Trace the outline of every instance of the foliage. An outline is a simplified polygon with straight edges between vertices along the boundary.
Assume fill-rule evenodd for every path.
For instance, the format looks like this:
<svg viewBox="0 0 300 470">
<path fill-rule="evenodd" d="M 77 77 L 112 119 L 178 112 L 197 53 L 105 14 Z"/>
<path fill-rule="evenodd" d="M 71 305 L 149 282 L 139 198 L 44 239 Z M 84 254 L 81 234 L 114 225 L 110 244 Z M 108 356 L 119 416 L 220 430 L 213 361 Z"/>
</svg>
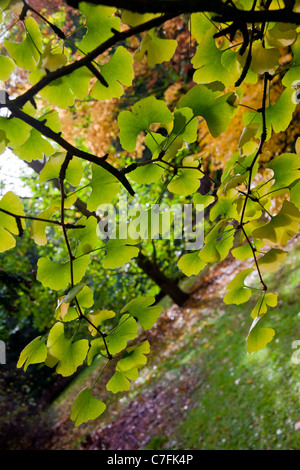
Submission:
<svg viewBox="0 0 300 470">
<path fill-rule="evenodd" d="M 128 389 L 131 381 L 137 379 L 150 351 L 148 342 L 139 342 L 139 332 L 153 328 L 161 309 L 153 296 L 132 292 L 117 312 L 102 307 L 92 290 L 101 289 L 102 277 L 93 276 L 92 264 L 96 261 L 100 273 L 128 266 L 151 241 L 135 213 L 124 222 L 119 212 L 112 230 L 101 238 L 94 211 L 103 222 L 104 213 L 123 193 L 139 202 L 148 201 L 140 212 L 152 221 L 149 205 L 160 202 L 166 193 L 171 204 L 179 200 L 181 204 L 192 201 L 206 209 L 209 223 L 202 247 L 182 254 L 183 243 L 178 252 L 170 250 L 183 273 L 188 276 L 198 274 L 206 265 L 224 260 L 230 252 L 236 259 L 248 259 L 250 267 L 237 273 L 227 287 L 224 303 L 239 305 L 257 297 L 246 342 L 249 355 L 261 349 L 274 338 L 274 328 L 261 327 L 260 322 L 277 303 L 276 294 L 268 291 L 264 273 L 276 271 L 285 259 L 284 245 L 300 231 L 299 177 L 300 159 L 297 142 L 293 151 L 270 155 L 268 163 L 264 159 L 265 145 L 273 134 L 287 131 L 298 102 L 299 19 L 298 2 L 289 11 L 281 1 L 271 1 L 258 5 L 256 1 L 238 0 L 223 8 L 224 16 L 194 11 L 187 20 L 190 32 L 197 44 L 190 61 L 193 67 L 193 79 L 181 89 L 180 96 L 171 104 L 153 93 L 131 103 L 121 102 L 125 92 L 133 85 L 135 66 L 142 62 L 149 70 L 170 61 L 179 45 L 176 39 L 164 38 L 160 28 L 180 13 L 140 15 L 114 7 L 81 2 L 76 20 L 82 35 L 67 33 L 24 1 L 18 2 L 1 1 L 0 6 L 3 10 L 3 38 L 1 78 L 5 83 L 10 80 L 1 107 L 0 127 L 1 151 L 8 147 L 20 158 L 29 163 L 46 157 L 38 182 L 45 185 L 45 207 L 36 214 L 34 206 L 27 208 L 16 194 L 7 191 L 0 201 L 0 252 L 16 249 L 18 237 L 29 235 L 39 249 L 36 280 L 57 297 L 57 305 L 47 334 L 37 337 L 21 352 L 18 367 L 42 362 L 63 376 L 72 376 L 83 363 L 90 364 L 100 354 L 114 369 L 106 388 L 114 394 Z M 60 116 L 60 112 L 75 106 L 78 101 L 117 102 L 117 136 L 122 153 L 114 147 L 107 153 L 95 154 L 79 141 L 66 139 Z M 204 121 L 211 138 L 217 138 L 227 131 L 242 106 L 247 110 L 242 115 L 243 129 L 236 149 L 223 167 L 219 182 L 206 173 L 206 156 L 199 152 L 198 131 Z M 70 417 L 78 425 L 102 414 L 107 406 L 92 394 L 93 385 L 76 396 Z M 260 105 L 255 108 L 243 103 L 243 86 L 246 82 L 261 88 Z M 13 79 L 19 73 L 25 76 L 26 86 L 15 94 L 11 92 Z M 79 191 L 89 212 L 84 218 L 75 209 Z M 202 178 L 208 178 L 213 186 L 198 199 Z M 148 151 L 149 158 L 134 159 L 140 142 Z M 284 89 L 273 101 L 272 88 L 279 79 Z M 52 180 L 56 181 L 55 197 L 48 199 L 47 188 Z M 157 224 L 154 233 L 163 238 L 169 227 Z M 283 66 L 280 60 L 286 47 L 291 53 L 291 59 Z M 135 48 L 130 45 L 132 40 L 140 40 L 140 44 Z M 278 8 L 283 10 L 282 16 L 278 16 Z"/>
</svg>

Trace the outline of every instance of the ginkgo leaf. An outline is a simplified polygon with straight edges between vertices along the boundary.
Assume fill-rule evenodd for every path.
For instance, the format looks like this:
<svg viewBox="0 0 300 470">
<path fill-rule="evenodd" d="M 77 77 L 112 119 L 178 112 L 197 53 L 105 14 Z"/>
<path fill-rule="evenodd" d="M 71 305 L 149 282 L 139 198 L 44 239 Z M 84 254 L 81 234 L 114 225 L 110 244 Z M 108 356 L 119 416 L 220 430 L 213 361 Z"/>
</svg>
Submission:
<svg viewBox="0 0 300 470">
<path fill-rule="evenodd" d="M 273 178 L 275 181 L 272 187 L 272 191 L 289 186 L 293 182 L 300 177 L 300 156 L 296 154 L 290 153 L 284 153 L 274 158 L 266 167 L 269 168 L 273 171 Z"/>
<path fill-rule="evenodd" d="M 13 42 L 9 40 L 4 40 L 4 45 L 8 52 L 10 56 L 16 63 L 19 67 L 29 71 L 34 71 L 40 59 L 40 53 L 42 46 L 42 37 L 37 23 L 33 17 L 26 17 L 25 22 L 26 38 L 22 42 L 18 43 Z"/>
<path fill-rule="evenodd" d="M 150 124 L 156 123 L 167 124 L 173 121 L 173 115 L 164 102 L 165 101 L 157 100 L 154 96 L 150 96 L 143 99 L 134 104 L 131 111 L 122 111 L 119 115 L 118 120 L 120 131 L 119 138 L 123 148 L 129 151 L 135 151 L 137 138 L 141 131 L 149 131 L 150 127 Z"/>
<path fill-rule="evenodd" d="M 14 62 L 11 58 L 6 56 L 0 55 L 0 80 L 4 81 L 8 80 L 13 71 L 15 70 L 16 66 Z"/>
<path fill-rule="evenodd" d="M 285 261 L 286 260 L 287 252 L 284 251 L 280 249 L 272 248 L 265 254 L 257 260 L 258 265 L 261 272 L 261 273 L 265 273 L 274 272 L 278 270 Z"/>
<path fill-rule="evenodd" d="M 40 173 L 39 182 L 44 182 L 51 179 L 55 178 L 59 178 L 60 171 L 61 167 L 65 160 L 66 156 L 66 152 L 57 152 L 51 156 L 44 166 Z M 68 182 L 74 187 L 78 186 L 81 180 L 82 176 L 83 169 L 81 161 L 77 158 L 73 158 L 69 163 L 67 168 L 65 177 Z"/>
<path fill-rule="evenodd" d="M 206 120 L 209 130 L 213 137 L 217 137 L 224 131 L 225 131 L 229 124 L 231 119 L 236 112 L 236 108 L 230 104 L 230 99 L 233 95 L 233 93 L 227 93 L 222 95 L 217 91 L 213 91 L 204 85 L 199 84 L 193 87 L 181 98 L 177 104 L 177 108 L 187 107 L 192 109 L 195 116 L 201 116 Z"/>
<path fill-rule="evenodd" d="M 149 13 L 142 14 L 134 12 L 127 10 L 122 10 L 122 14 L 121 19 L 123 24 L 126 24 L 133 27 L 148 21 L 158 16 L 159 16 L 159 14 L 155 14 Z"/>
<path fill-rule="evenodd" d="M 253 271 L 252 267 L 248 269 L 245 269 L 236 275 L 232 281 L 227 285 L 227 292 L 223 300 L 227 304 L 234 304 L 238 305 L 247 301 L 251 297 L 252 293 L 249 288 L 245 286 L 244 282 L 246 278 Z"/>
<path fill-rule="evenodd" d="M 11 191 L 7 191 L 3 196 L 0 201 L 0 208 L 15 215 L 20 216 L 25 216 L 23 205 L 19 197 Z M 0 226 L 15 235 L 19 235 L 19 227 L 15 217 L 4 212 L 0 211 Z M 25 228 L 25 223 L 24 219 L 20 219 L 20 224 L 22 228 Z"/>
<path fill-rule="evenodd" d="M 279 213 L 273 217 L 267 224 L 254 230 L 252 234 L 254 237 L 262 240 L 266 243 L 272 244 L 285 245 L 287 241 L 299 232 L 300 226 L 300 211 L 296 207 L 296 206 L 289 201 L 285 200 Z"/>
<path fill-rule="evenodd" d="M 197 169 L 181 169 L 179 176 L 172 180 L 168 185 L 168 190 L 174 194 L 185 195 L 190 195 L 196 192 L 200 185 L 200 179 L 202 175 L 200 173 Z"/>
<path fill-rule="evenodd" d="M 182 256 L 179 260 L 177 264 L 179 269 L 187 276 L 189 277 L 193 275 L 197 275 L 206 265 L 206 264 L 199 256 L 199 252 L 196 252 L 192 253 L 187 253 Z"/>
<path fill-rule="evenodd" d="M 143 329 L 147 330 L 153 327 L 156 322 L 159 315 L 162 309 L 161 305 L 153 305 L 156 299 L 152 297 L 145 297 L 141 296 L 143 297 L 138 297 L 134 299 L 129 302 L 122 308 L 121 313 L 128 312 L 134 317 L 137 318 Z"/>
<path fill-rule="evenodd" d="M 139 368 L 147 363 L 147 359 L 146 354 L 150 353 L 150 343 L 146 340 L 140 344 L 128 348 L 125 352 L 122 358 L 118 361 L 117 365 L 118 369 L 122 371 L 126 371 L 133 368 Z"/>
<path fill-rule="evenodd" d="M 142 166 L 137 168 L 130 173 L 129 177 L 134 181 L 140 184 L 150 184 L 160 179 L 161 178 L 164 171 L 164 168 L 154 163 L 146 166 Z"/>
<path fill-rule="evenodd" d="M 114 269 L 122 266 L 133 258 L 137 256 L 139 252 L 139 248 L 133 245 L 138 244 L 139 240 L 123 239 L 117 239 L 111 238 L 105 246 L 106 250 L 106 254 L 103 263 L 103 267 L 107 269 Z"/>
<path fill-rule="evenodd" d="M 24 367 L 25 372 L 30 364 L 34 364 L 41 363 L 45 361 L 47 356 L 47 347 L 41 336 L 38 336 L 25 347 L 22 351 L 18 360 L 17 364 L 17 368 Z"/>
<path fill-rule="evenodd" d="M 39 91 L 39 95 L 44 99 L 50 103 L 60 108 L 65 109 L 74 104 L 75 100 L 75 96 L 72 92 L 71 86 L 73 82 L 69 80 L 69 75 L 63 76 L 53 81 Z M 37 69 L 30 73 L 28 77 L 29 82 L 33 85 L 40 81 L 45 75 L 41 70 Z"/>
<path fill-rule="evenodd" d="M 92 88 L 90 92 L 90 96 L 98 100 L 103 100 L 122 97 L 123 91 L 123 85 L 127 87 L 131 86 L 133 78 L 133 66 L 132 68 L 133 60 L 132 56 L 124 47 L 118 47 L 116 51 L 109 62 L 101 66 L 100 65 L 101 74 L 109 85 L 107 88 L 98 80 Z"/>
<path fill-rule="evenodd" d="M 239 141 L 238 144 L 238 148 L 241 148 L 247 143 L 254 137 L 255 137 L 257 133 L 259 128 L 259 124 L 257 123 L 251 123 L 247 125 L 246 125 L 243 130 Z"/>
<path fill-rule="evenodd" d="M 246 342 L 248 353 L 249 355 L 264 348 L 274 337 L 275 333 L 274 329 L 266 327 L 260 327 L 254 326 L 250 331 Z M 256 318 L 254 321 L 255 322 Z"/>
<path fill-rule="evenodd" d="M 154 65 L 159 64 L 163 62 L 168 61 L 172 58 L 175 52 L 177 45 L 177 40 L 159 38 L 155 33 L 155 29 L 151 29 L 144 36 L 140 46 L 134 56 L 136 61 L 142 61 L 142 60 L 146 54 L 148 66 L 153 67 Z"/>
<path fill-rule="evenodd" d="M 98 417 L 105 411 L 106 407 L 105 403 L 95 398 L 92 394 L 91 389 L 87 387 L 80 392 L 77 396 L 73 404 L 70 415 L 70 419 L 75 422 L 75 426 L 78 426 L 90 420 L 94 420 Z"/>
<path fill-rule="evenodd" d="M 81 51 L 85 53 L 89 52 L 112 36 L 112 30 L 120 31 L 121 26 L 120 24 L 120 20 L 117 16 L 113 16 L 116 11 L 116 8 L 99 5 L 94 5 L 87 2 L 80 2 L 79 6 L 80 10 L 84 15 L 86 19 L 85 25 L 87 29 L 87 33 L 84 38 L 80 41 L 78 45 Z"/>
<path fill-rule="evenodd" d="M 107 384 L 106 387 L 108 391 L 110 391 L 115 394 L 121 391 L 128 391 L 130 388 L 130 382 L 126 376 L 126 373 L 116 370 L 114 374 Z"/>
<path fill-rule="evenodd" d="M 93 211 L 97 209 L 101 204 L 109 204 L 112 200 L 119 192 L 120 186 L 118 179 L 108 171 L 96 164 L 92 164 L 92 179 L 90 183 L 91 189 L 92 187 L 92 192 L 89 198 L 87 205 L 88 210 Z"/>
<path fill-rule="evenodd" d="M 29 138 L 31 134 L 31 127 L 27 124 L 19 119 L 15 118 L 8 119 L 4 117 L 0 116 L 0 128 L 8 142 L 9 146 L 14 150 L 20 148 Z"/>
<path fill-rule="evenodd" d="M 126 348 L 127 342 L 136 338 L 137 334 L 137 330 L 138 326 L 136 320 L 128 314 L 124 314 L 120 319 L 117 328 L 115 328 L 113 332 L 107 336 L 106 335 L 106 340 L 108 348 L 110 354 L 114 355 Z"/>
<path fill-rule="evenodd" d="M 263 294 L 258 301 L 253 309 L 251 313 L 251 317 L 254 319 L 258 316 L 263 316 L 267 311 L 267 306 L 274 307 L 277 305 L 277 295 L 273 293 L 263 293 Z"/>
<path fill-rule="evenodd" d="M 85 360 L 89 347 L 88 339 L 83 339 L 73 342 L 65 337 L 64 324 L 58 321 L 50 330 L 47 343 L 48 356 L 45 362 L 48 367 L 56 367 L 56 372 L 64 376 L 71 376 Z"/>
<path fill-rule="evenodd" d="M 106 310 L 108 309 L 100 310 L 98 309 L 91 313 L 88 314 L 88 319 L 92 322 L 88 324 L 88 328 L 93 336 L 97 335 L 97 329 L 95 329 L 101 325 L 102 325 L 103 321 L 110 319 L 115 317 L 115 312 L 111 310 Z"/>
<path fill-rule="evenodd" d="M 300 208 L 300 181 L 299 181 L 290 188 L 290 200 L 299 210 Z"/>
<path fill-rule="evenodd" d="M 271 28 L 267 30 L 266 36 L 267 42 L 269 46 L 278 48 L 283 47 L 291 46 L 295 41 L 297 37 L 296 25 L 291 24 L 287 24 L 278 22 Z"/>
<path fill-rule="evenodd" d="M 209 263 L 219 262 L 225 258 L 233 244 L 234 238 L 234 231 L 231 225 L 228 224 L 229 219 L 226 218 L 218 222 L 217 224 L 209 233 L 205 238 L 203 248 L 199 251 L 199 256 L 204 262 Z"/>
<path fill-rule="evenodd" d="M 83 228 L 71 229 L 68 230 L 68 237 L 69 237 L 77 241 L 76 256 L 78 257 L 82 255 L 88 253 L 94 249 L 98 242 L 97 229 L 97 224 L 98 222 L 96 218 L 92 216 L 88 218 L 84 217 L 79 220 L 78 224 L 85 226 Z"/>
<path fill-rule="evenodd" d="M 41 58 L 40 68 L 42 72 L 48 72 L 46 71 L 53 72 L 67 64 L 68 58 L 64 53 L 60 52 L 60 50 L 56 49 L 55 48 L 55 52 L 52 52 L 52 41 L 50 40 L 46 46 Z"/>
<path fill-rule="evenodd" d="M 3 252 L 11 249 L 15 247 L 16 245 L 16 241 L 14 237 L 6 230 L 4 228 L 0 228 L 0 252 Z"/>
<path fill-rule="evenodd" d="M 215 29 L 208 20 L 203 18 L 203 21 L 207 21 L 207 28 L 205 33 L 202 28 L 201 34 L 197 33 L 196 25 L 192 21 L 191 29 L 193 34 L 199 42 L 194 57 L 190 60 L 196 70 L 193 76 L 194 81 L 199 84 L 205 84 L 220 81 L 227 87 L 234 83 L 238 75 L 237 60 L 236 55 L 232 50 L 224 51 L 217 47 L 216 41 L 214 37 Z"/>
<path fill-rule="evenodd" d="M 41 257 L 38 261 L 37 278 L 45 287 L 48 287 L 53 290 L 62 290 L 66 289 L 71 281 L 70 268 L 70 262 L 63 263 L 59 263 L 52 261 L 45 257 Z M 73 279 L 75 284 L 79 283 L 83 277 L 91 260 L 87 255 L 74 260 L 73 261 Z"/>
<path fill-rule="evenodd" d="M 37 245 L 44 246 L 47 244 L 46 226 L 50 225 L 52 225 L 47 222 L 35 220 L 33 220 L 31 224 L 30 231 L 30 235 L 31 237 Z M 51 220 L 51 217 L 57 213 L 59 209 L 58 207 L 53 204 L 51 204 L 51 206 L 43 211 L 39 214 L 38 213 L 38 218 Z"/>
<path fill-rule="evenodd" d="M 257 74 L 263 74 L 267 72 L 271 74 L 275 71 L 279 64 L 279 59 L 280 53 L 277 48 L 269 48 L 264 47 L 262 43 L 257 44 L 253 44 L 252 49 L 252 58 L 250 67 L 253 72 Z"/>
<path fill-rule="evenodd" d="M 281 132 L 286 130 L 290 123 L 295 109 L 295 104 L 293 101 L 292 96 L 295 90 L 291 87 L 287 87 L 281 94 L 275 103 L 270 105 L 266 107 L 266 124 L 267 136 L 270 137 L 272 129 L 277 133 Z M 243 114 L 243 121 L 245 125 L 258 123 L 259 127 L 258 134 L 261 134 L 262 130 L 262 118 L 261 113 L 253 112 L 248 112 Z"/>
</svg>

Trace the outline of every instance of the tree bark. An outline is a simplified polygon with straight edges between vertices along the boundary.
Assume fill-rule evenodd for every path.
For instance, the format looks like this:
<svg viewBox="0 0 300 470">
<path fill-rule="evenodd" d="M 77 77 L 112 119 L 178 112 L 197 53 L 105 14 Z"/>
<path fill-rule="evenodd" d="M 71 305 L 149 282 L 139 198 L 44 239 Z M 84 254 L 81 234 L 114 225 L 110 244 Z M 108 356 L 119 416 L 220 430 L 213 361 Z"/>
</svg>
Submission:
<svg viewBox="0 0 300 470">
<path fill-rule="evenodd" d="M 162 292 L 166 295 L 170 296 L 173 301 L 179 306 L 181 306 L 189 299 L 189 294 L 181 290 L 177 283 L 171 279 L 165 276 L 165 275 L 159 268 L 156 264 L 151 261 L 144 255 L 140 252 L 136 259 L 138 265 L 148 277 L 154 281 L 160 288 Z"/>
</svg>

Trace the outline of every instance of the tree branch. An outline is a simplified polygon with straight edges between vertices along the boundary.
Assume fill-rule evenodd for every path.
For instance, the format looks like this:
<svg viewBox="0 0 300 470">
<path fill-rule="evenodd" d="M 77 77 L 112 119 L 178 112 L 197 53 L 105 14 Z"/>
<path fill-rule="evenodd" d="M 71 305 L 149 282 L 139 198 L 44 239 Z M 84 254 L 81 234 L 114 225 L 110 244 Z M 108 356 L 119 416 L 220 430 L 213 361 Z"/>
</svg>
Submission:
<svg viewBox="0 0 300 470">
<path fill-rule="evenodd" d="M 127 178 L 117 169 L 106 161 L 107 156 L 99 157 L 84 151 L 74 146 L 63 138 L 60 133 L 57 133 L 40 121 L 25 113 L 15 105 L 15 100 L 9 100 L 8 97 L 4 106 L 11 112 L 13 116 L 21 120 L 40 132 L 44 136 L 49 138 L 58 144 L 71 154 L 75 156 L 100 166 L 109 172 L 119 180 L 122 185 L 126 188 L 130 195 L 134 196 L 134 192 Z"/>
<path fill-rule="evenodd" d="M 139 13 L 161 13 L 176 16 L 186 13 L 205 12 L 216 14 L 213 21 L 225 22 L 240 21 L 244 23 L 276 22 L 300 24 L 300 13 L 293 12 L 291 8 L 287 6 L 277 10 L 260 10 L 252 11 L 239 9 L 235 6 L 230 5 L 229 2 L 224 3 L 220 0 L 190 0 L 187 2 L 183 0 L 153 0 L 150 2 L 146 0 L 89 0 L 89 2 L 98 5 L 110 6 Z M 67 5 L 78 8 L 79 0 L 67 0 Z"/>
</svg>

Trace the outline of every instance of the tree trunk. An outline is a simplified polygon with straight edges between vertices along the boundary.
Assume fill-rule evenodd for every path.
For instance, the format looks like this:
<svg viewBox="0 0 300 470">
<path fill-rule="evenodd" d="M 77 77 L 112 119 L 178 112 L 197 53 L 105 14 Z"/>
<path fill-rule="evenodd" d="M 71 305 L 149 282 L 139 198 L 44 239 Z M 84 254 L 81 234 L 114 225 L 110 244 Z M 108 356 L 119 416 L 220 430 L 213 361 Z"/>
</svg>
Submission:
<svg viewBox="0 0 300 470">
<path fill-rule="evenodd" d="M 161 289 L 165 295 L 169 295 L 172 299 L 178 306 L 182 306 L 187 299 L 189 298 L 189 294 L 181 290 L 177 283 L 171 279 L 165 276 L 165 274 L 160 270 L 158 266 L 151 261 L 144 255 L 140 252 L 136 259 L 138 265 L 148 277 L 154 281 Z"/>
</svg>

